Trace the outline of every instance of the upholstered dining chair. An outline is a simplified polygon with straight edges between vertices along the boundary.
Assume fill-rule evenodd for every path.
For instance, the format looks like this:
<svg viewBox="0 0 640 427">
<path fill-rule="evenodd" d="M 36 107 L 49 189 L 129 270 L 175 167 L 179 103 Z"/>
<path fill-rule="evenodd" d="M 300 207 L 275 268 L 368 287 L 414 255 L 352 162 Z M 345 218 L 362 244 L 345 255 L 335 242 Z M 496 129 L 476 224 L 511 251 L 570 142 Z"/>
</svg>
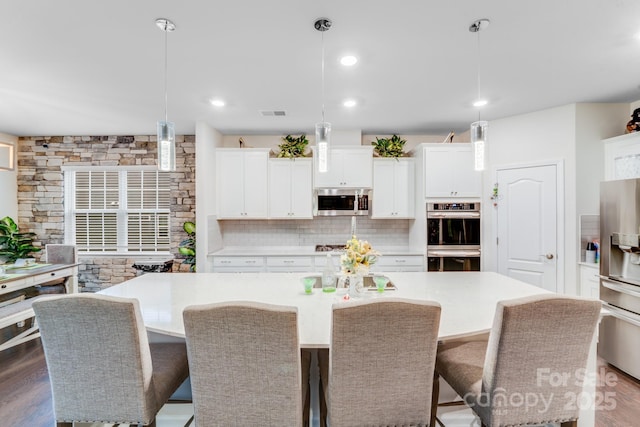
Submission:
<svg viewBox="0 0 640 427">
<path fill-rule="evenodd" d="M 45 260 L 47 263 L 58 264 L 75 264 L 78 262 L 77 247 L 76 245 L 66 244 L 45 244 Z"/>
<path fill-rule="evenodd" d="M 59 426 L 67 426 L 74 422 L 129 423 L 136 425 L 155 426 L 156 414 L 188 376 L 188 367 L 186 347 L 184 343 L 149 344 L 138 301 L 95 294 L 74 294 L 57 296 L 44 296 L 32 304 L 40 330 L 52 391 L 55 417 Z"/>
<path fill-rule="evenodd" d="M 327 406 L 329 426 L 333 427 L 356 426 L 428 426 L 430 418 L 432 387 L 441 308 L 436 302 L 408 300 L 396 298 L 333 304 L 331 336 L 328 364 L 326 358 L 327 352 L 319 352 L 322 385 Z"/>
<path fill-rule="evenodd" d="M 186 307 L 183 313 L 185 332 L 191 376 L 192 394 L 196 426 L 204 427 L 261 425 L 266 426 L 302 426 L 302 402 L 306 393 L 301 387 L 301 354 L 299 348 L 297 314 L 297 308 L 250 302 L 229 302 Z"/>
<path fill-rule="evenodd" d="M 601 305 L 600 301 L 553 295 L 534 296 L 498 302 L 493 324 L 488 341 L 454 342 L 440 344 L 436 365 L 436 375 L 442 377 L 477 415 L 484 426 L 514 426 L 551 423 L 560 423 L 563 427 L 576 426 L 579 413 L 578 405 L 590 348 L 600 314 Z M 434 393 L 437 395 L 437 376 L 434 381 Z M 435 420 L 436 410 L 435 403 L 431 413 Z"/>
</svg>

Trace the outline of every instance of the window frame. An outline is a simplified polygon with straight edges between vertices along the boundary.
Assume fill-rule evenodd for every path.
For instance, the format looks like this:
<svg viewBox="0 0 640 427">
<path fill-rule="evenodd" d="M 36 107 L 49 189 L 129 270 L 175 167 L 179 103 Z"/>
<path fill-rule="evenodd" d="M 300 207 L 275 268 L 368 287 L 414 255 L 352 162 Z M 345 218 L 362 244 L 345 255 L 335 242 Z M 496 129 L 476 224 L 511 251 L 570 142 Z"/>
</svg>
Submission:
<svg viewBox="0 0 640 427">
<path fill-rule="evenodd" d="M 161 256 L 165 257 L 171 255 L 171 223 L 172 219 L 170 201 L 167 209 L 138 209 L 128 208 L 128 202 L 127 197 L 129 172 L 156 172 L 161 175 L 171 173 L 159 171 L 156 166 L 62 166 L 64 193 L 64 232 L 66 244 L 76 244 L 76 174 L 78 172 L 118 172 L 118 209 L 92 209 L 97 213 L 112 212 L 116 213 L 117 242 L 115 251 L 93 250 L 79 250 L 78 255 L 83 256 L 117 257 L 138 258 L 149 258 Z M 156 250 L 140 251 L 128 251 L 128 214 L 133 213 L 146 213 L 167 214 L 168 218 L 167 230 L 169 250 L 157 250 L 157 243 L 155 246 Z M 170 200 L 171 184 L 168 189 Z"/>
</svg>

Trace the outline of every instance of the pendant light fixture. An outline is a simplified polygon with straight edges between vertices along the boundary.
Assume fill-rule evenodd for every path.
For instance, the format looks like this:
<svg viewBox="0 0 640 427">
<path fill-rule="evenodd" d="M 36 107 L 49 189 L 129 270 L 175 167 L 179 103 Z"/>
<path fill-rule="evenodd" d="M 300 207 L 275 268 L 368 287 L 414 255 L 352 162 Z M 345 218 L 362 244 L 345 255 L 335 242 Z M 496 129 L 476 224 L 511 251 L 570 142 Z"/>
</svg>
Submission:
<svg viewBox="0 0 640 427">
<path fill-rule="evenodd" d="M 168 121 L 167 106 L 167 66 L 168 62 L 167 45 L 168 33 L 173 32 L 176 28 L 173 22 L 165 18 L 160 18 L 155 21 L 157 26 L 165 33 L 165 37 L 164 78 L 164 87 L 165 115 L 164 120 L 157 121 L 157 135 L 158 169 L 162 171 L 175 171 L 176 164 L 175 157 L 175 132 L 174 123 Z"/>
<path fill-rule="evenodd" d="M 471 123 L 470 132 L 471 143 L 473 144 L 474 158 L 474 170 L 481 171 L 485 169 L 485 146 L 487 138 L 488 122 L 480 120 L 480 109 L 487 104 L 487 101 L 481 97 L 480 72 L 480 32 L 488 27 L 490 21 L 487 19 L 480 19 L 473 22 L 469 27 L 469 31 L 477 34 L 477 82 L 478 96 L 477 100 L 473 103 L 474 107 L 478 108 L 478 121 Z"/>
<path fill-rule="evenodd" d="M 314 28 L 322 33 L 322 56 L 321 60 L 322 96 L 322 122 L 315 124 L 315 137 L 318 159 L 318 172 L 325 173 L 329 171 L 329 157 L 331 124 L 325 121 L 325 108 L 324 104 L 325 80 L 324 75 L 325 65 L 324 42 L 324 32 L 329 30 L 332 24 L 330 20 L 326 18 L 320 18 L 314 22 Z"/>
</svg>

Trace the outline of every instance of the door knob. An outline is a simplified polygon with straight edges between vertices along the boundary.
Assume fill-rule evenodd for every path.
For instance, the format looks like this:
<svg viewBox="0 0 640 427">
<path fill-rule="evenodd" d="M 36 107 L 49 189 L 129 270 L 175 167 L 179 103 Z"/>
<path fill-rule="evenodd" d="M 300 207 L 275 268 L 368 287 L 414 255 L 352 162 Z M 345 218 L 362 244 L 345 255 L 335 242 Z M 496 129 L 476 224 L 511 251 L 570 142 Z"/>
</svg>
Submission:
<svg viewBox="0 0 640 427">
<path fill-rule="evenodd" d="M 554 255 L 551 253 L 547 253 L 549 254 L 544 254 L 539 256 L 543 256 L 550 260 L 554 258 Z"/>
</svg>

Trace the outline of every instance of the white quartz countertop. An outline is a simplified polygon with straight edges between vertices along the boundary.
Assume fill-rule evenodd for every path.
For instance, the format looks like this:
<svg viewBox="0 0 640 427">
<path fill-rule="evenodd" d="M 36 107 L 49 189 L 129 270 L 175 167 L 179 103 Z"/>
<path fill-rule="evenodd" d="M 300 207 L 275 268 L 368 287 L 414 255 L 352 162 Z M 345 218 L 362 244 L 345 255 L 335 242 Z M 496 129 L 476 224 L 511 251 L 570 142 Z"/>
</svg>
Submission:
<svg viewBox="0 0 640 427">
<path fill-rule="evenodd" d="M 315 252 L 315 246 L 230 246 L 209 253 L 208 256 L 310 256 L 315 255 L 322 256 L 328 252 Z M 424 255 L 424 251 L 409 248 L 409 247 L 398 246 L 378 247 L 374 246 L 375 250 L 379 251 L 383 255 L 393 255 L 397 256 L 402 255 Z"/>
<path fill-rule="evenodd" d="M 325 348 L 329 345 L 332 304 L 349 304 L 343 297 L 343 289 L 333 293 L 324 293 L 317 287 L 310 296 L 304 293 L 301 278 L 308 274 L 302 273 L 148 273 L 99 292 L 114 296 L 139 299 L 145 325 L 149 331 L 172 336 L 184 337 L 182 312 L 186 306 L 218 302 L 241 301 L 250 301 L 298 307 L 300 346 L 308 348 Z M 439 337 L 445 339 L 467 336 L 489 331 L 492 325 L 496 303 L 501 300 L 546 293 L 544 289 L 492 272 L 398 272 L 386 274 L 398 289 L 380 293 L 368 291 L 363 298 L 399 298 L 436 301 L 442 306 Z"/>
</svg>

